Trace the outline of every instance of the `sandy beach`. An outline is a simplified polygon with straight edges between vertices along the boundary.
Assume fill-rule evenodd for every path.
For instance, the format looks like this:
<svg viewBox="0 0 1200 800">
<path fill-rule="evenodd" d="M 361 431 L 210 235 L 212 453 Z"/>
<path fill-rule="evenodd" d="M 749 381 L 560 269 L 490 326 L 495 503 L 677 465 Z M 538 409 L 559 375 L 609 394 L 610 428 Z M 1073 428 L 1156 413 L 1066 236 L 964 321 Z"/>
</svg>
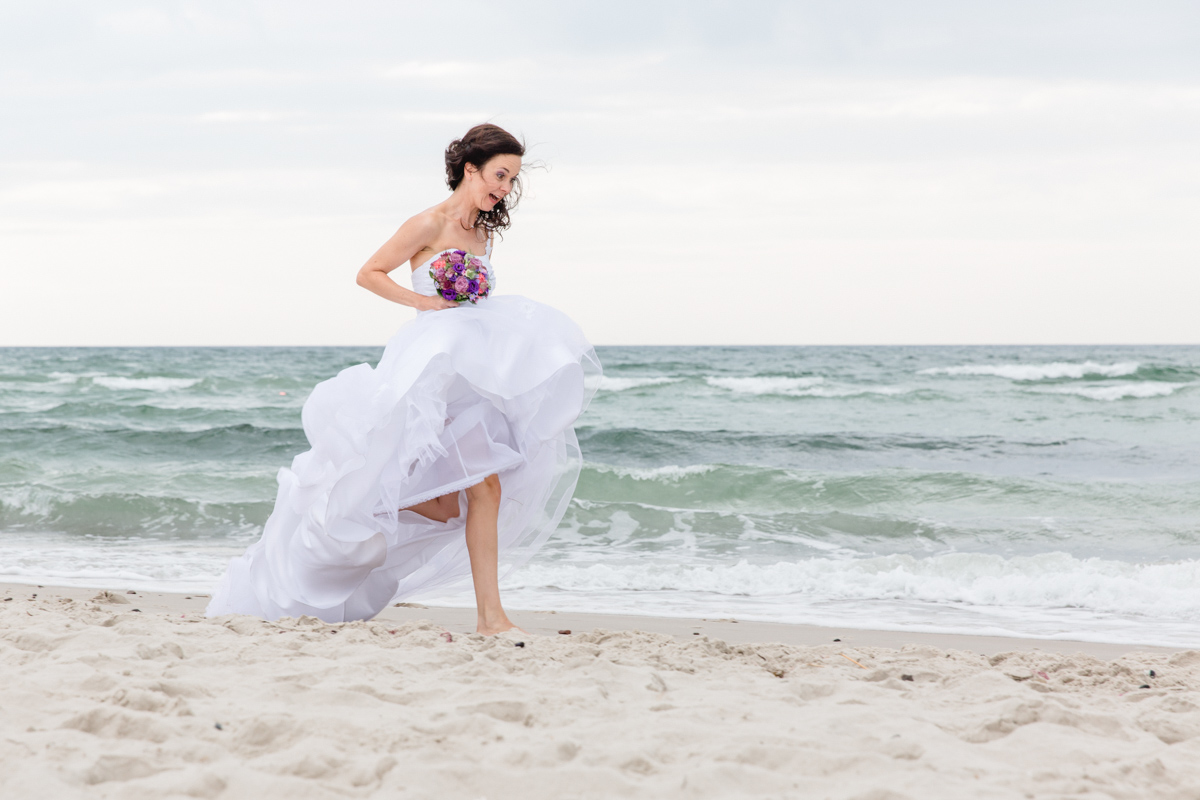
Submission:
<svg viewBox="0 0 1200 800">
<path fill-rule="evenodd" d="M 203 618 L 204 596 L 8 585 L 0 592 L 0 794 L 7 798 L 335 798 L 679 798 L 736 797 L 898 800 L 905 798 L 1200 797 L 1200 652 L 1069 642 L 861 631 L 741 622 L 514 611 L 530 634 L 487 638 L 471 633 L 472 611 L 395 606 L 373 621 L 330 626 L 308 617 L 271 623 L 244 617 Z"/>
</svg>

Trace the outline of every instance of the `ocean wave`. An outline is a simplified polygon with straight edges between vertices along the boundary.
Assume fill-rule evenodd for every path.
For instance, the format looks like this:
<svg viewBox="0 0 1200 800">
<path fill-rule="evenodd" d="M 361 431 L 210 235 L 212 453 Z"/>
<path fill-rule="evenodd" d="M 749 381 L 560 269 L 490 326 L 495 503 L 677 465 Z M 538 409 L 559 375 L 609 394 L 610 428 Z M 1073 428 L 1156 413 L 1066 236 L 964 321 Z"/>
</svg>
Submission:
<svg viewBox="0 0 1200 800">
<path fill-rule="evenodd" d="M 223 571 L 228 559 L 243 549 L 250 539 L 249 535 L 218 540 L 196 539 L 189 540 L 110 536 L 86 538 L 39 535 L 8 532 L 0 541 L 0 576 L 11 582 L 109 588 L 116 586 L 149 591 L 198 592 L 210 591 Z"/>
<path fill-rule="evenodd" d="M 1092 456 L 1101 445 L 1079 437 L 1017 439 L 991 435 L 959 436 L 846 432 L 820 433 L 772 433 L 731 430 L 659 430 L 631 427 L 579 427 L 576 432 L 588 462 L 650 467 L 672 464 L 718 463 L 802 469 L 836 468 L 841 471 L 903 467 L 927 469 L 960 469 L 965 457 L 976 463 L 998 459 L 1065 458 L 1069 461 Z"/>
<path fill-rule="evenodd" d="M 898 396 L 908 394 L 916 390 L 912 387 L 892 386 L 885 385 L 875 386 L 867 386 L 845 385 L 831 386 L 825 385 L 788 393 L 788 396 L 834 398 L 855 397 L 867 395 Z"/>
<path fill-rule="evenodd" d="M 937 367 L 920 370 L 917 374 L 928 375 L 972 375 L 1001 377 L 1016 381 L 1028 381 L 1074 379 L 1093 377 L 1121 377 L 1131 375 L 1137 372 L 1140 366 L 1138 362 L 1122 362 L 1107 364 L 1086 361 L 1081 363 L 1059 362 L 1036 364 L 969 364 L 946 367 Z"/>
<path fill-rule="evenodd" d="M 130 378 L 115 376 L 98 376 L 91 379 L 93 384 L 114 390 L 132 390 L 158 392 L 174 391 L 189 388 L 201 382 L 202 379 L 175 378 L 165 377 Z"/>
<path fill-rule="evenodd" d="M 583 467 L 576 496 L 582 500 L 622 504 L 643 504 L 666 509 L 724 509 L 739 508 L 789 510 L 817 501 L 825 488 L 819 485 L 821 476 L 800 474 L 788 469 L 766 468 L 714 464 L 674 465 L 639 468 L 588 463 Z"/>
<path fill-rule="evenodd" d="M 879 385 L 828 384 L 823 377 L 818 376 L 798 378 L 774 376 L 735 377 L 708 377 L 704 380 L 709 386 L 729 391 L 737 395 L 749 395 L 756 396 L 771 395 L 793 397 L 841 398 L 868 395 L 881 395 L 890 396 L 906 394 L 914 390 L 910 387 Z"/>
<path fill-rule="evenodd" d="M 736 394 L 762 395 L 769 394 L 787 394 L 824 383 L 824 378 L 817 376 L 800 378 L 775 376 L 756 376 L 752 377 L 708 377 L 704 380 L 710 386 L 730 391 Z"/>
<path fill-rule="evenodd" d="M 755 566 L 744 560 L 732 565 L 692 566 L 673 564 L 594 564 L 586 566 L 537 562 L 522 569 L 515 578 L 521 588 L 551 589 L 582 594 L 664 591 L 736 596 L 790 598 L 790 602 L 898 601 L 990 607 L 1029 608 L 1072 608 L 1112 614 L 1193 619 L 1200 614 L 1200 560 L 1147 564 L 1092 558 L 1078 558 L 1062 552 L 1007 558 L 995 554 L 953 553 L 923 557 L 899 555 L 852 559 L 815 558 Z"/>
<path fill-rule="evenodd" d="M 805 525 L 812 530 L 858 532 L 864 537 L 906 535 L 914 519 L 929 515 L 944 519 L 991 519 L 995 527 L 1021 520 L 1021 531 L 1045 518 L 1058 516 L 1065 520 L 1127 514 L 1132 509 L 1172 509 L 1172 515 L 1200 515 L 1199 485 L 1194 478 L 1175 481 L 1128 482 L 1052 479 L 1041 476 L 1005 475 L 943 470 L 873 469 L 854 472 L 708 463 L 704 464 L 637 469 L 585 463 L 575 496 L 585 500 L 619 504 L 642 504 L 666 509 L 719 510 L 757 514 L 802 513 L 809 517 Z M 1178 543 L 1200 541 L 1193 534 Z M 836 514 L 850 515 L 855 518 L 837 519 Z M 1161 530 L 1174 527 L 1163 520 Z"/>
<path fill-rule="evenodd" d="M 287 461 L 307 448 L 307 440 L 301 428 L 248 424 L 220 425 L 204 419 L 178 419 L 161 412 L 153 415 L 133 415 L 133 419 L 119 419 L 126 424 L 119 428 L 106 414 L 100 419 L 85 419 L 76 414 L 65 414 L 66 423 L 48 425 L 42 420 L 34 420 L 26 427 L 0 428 L 0 457 L 74 458 L 84 464 L 93 454 L 103 454 L 108 464 L 121 464 L 120 470 L 128 469 L 130 465 L 164 461 L 168 463 L 214 461 L 257 463 L 272 474 Z"/>
<path fill-rule="evenodd" d="M 1151 382 L 1121 384 L 1100 386 L 1061 386 L 1039 389 L 1037 393 L 1050 394 L 1064 394 L 1081 396 L 1090 399 L 1110 402 L 1130 398 L 1151 398 L 1168 396 L 1193 384 Z"/>
<path fill-rule="evenodd" d="M 273 504 L 267 491 L 263 500 L 210 502 L 201 499 L 173 496 L 157 496 L 127 492 L 77 492 L 35 484 L 0 489 L 0 529 L 6 532 L 38 530 L 89 536 L 102 535 L 185 538 L 238 535 L 263 526 Z"/>
<path fill-rule="evenodd" d="M 662 376 L 648 377 L 618 377 L 602 376 L 599 380 L 598 388 L 602 391 L 617 392 L 638 388 L 670 384 L 680 382 L 684 378 Z"/>
<path fill-rule="evenodd" d="M 588 469 L 598 474 L 609 474 L 638 481 L 659 481 L 675 483 L 687 477 L 711 473 L 722 469 L 721 465 L 703 464 L 685 466 L 669 465 L 652 468 L 640 468 L 593 464 L 589 464 Z"/>
</svg>

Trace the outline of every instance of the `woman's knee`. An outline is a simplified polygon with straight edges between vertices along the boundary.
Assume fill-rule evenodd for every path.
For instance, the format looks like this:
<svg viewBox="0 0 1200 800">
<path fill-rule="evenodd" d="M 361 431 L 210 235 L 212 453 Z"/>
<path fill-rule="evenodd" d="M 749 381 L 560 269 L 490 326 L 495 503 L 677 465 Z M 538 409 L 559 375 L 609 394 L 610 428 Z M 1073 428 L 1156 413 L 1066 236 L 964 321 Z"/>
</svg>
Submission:
<svg viewBox="0 0 1200 800">
<path fill-rule="evenodd" d="M 498 475 L 494 474 L 484 479 L 484 481 L 467 489 L 468 502 L 499 502 L 501 495 L 501 485 Z"/>
<path fill-rule="evenodd" d="M 438 498 L 441 512 L 445 517 L 445 522 L 460 516 L 459 497 L 458 492 L 446 495 Z"/>
<path fill-rule="evenodd" d="M 434 498 L 399 510 L 403 511 L 408 510 L 437 522 L 444 523 L 460 515 L 458 492 Z"/>
</svg>

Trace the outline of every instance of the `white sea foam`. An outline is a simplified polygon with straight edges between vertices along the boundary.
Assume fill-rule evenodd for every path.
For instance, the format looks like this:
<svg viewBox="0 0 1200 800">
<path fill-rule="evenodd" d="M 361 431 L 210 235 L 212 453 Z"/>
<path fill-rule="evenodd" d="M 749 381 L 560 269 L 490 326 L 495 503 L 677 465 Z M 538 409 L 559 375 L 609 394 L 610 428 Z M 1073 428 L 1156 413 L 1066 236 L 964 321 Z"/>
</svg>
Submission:
<svg viewBox="0 0 1200 800">
<path fill-rule="evenodd" d="M 1139 367 L 1139 362 L 1121 362 L 1110 364 L 1101 364 L 1089 361 L 1080 363 L 1056 362 L 1037 364 L 970 364 L 946 367 L 939 367 L 920 370 L 917 374 L 932 375 L 973 375 L 1001 377 L 1018 381 L 1030 381 L 1060 379 L 1078 379 L 1091 376 L 1112 377 L 1126 376 L 1135 373 Z"/>
<path fill-rule="evenodd" d="M 1200 614 L 1200 560 L 1142 564 L 1054 553 L 1008 558 L 993 554 L 953 553 L 924 557 L 897 555 L 863 558 L 820 557 L 768 564 L 690 564 L 653 559 L 584 565 L 554 561 L 535 561 L 505 579 L 504 592 L 509 608 L 577 610 L 698 617 L 728 616 L 775 621 L 899 630 L 920 630 L 1195 646 L 1198 636 L 1194 621 Z M 100 537 L 81 539 L 16 534 L 0 540 L 0 576 L 15 582 L 180 591 L 209 590 L 231 556 L 240 551 L 253 536 L 227 538 L 219 542 Z M 436 599 L 438 605 L 471 605 L 470 592 Z"/>
<path fill-rule="evenodd" d="M 24 515 L 29 515 L 44 519 L 52 515 L 57 503 L 69 502 L 77 497 L 74 493 L 53 489 L 39 484 L 23 484 L 6 486 L 0 489 L 0 506 Z"/>
<path fill-rule="evenodd" d="M 517 575 L 523 588 L 553 588 L 574 593 L 667 591 L 777 600 L 780 619 L 786 619 L 799 602 L 870 601 L 949 603 L 980 607 L 1037 608 L 1069 608 L 1102 613 L 1191 620 L 1200 615 L 1200 560 L 1142 564 L 1094 558 L 1080 559 L 1060 552 L 1009 558 L 993 554 L 953 553 L 920 558 L 906 554 L 853 559 L 816 558 L 758 566 L 743 561 L 730 565 L 702 566 L 658 563 L 570 565 L 557 563 L 532 563 Z"/>
<path fill-rule="evenodd" d="M 771 394 L 787 394 L 821 384 L 825 379 L 821 377 L 811 377 L 797 378 L 774 376 L 756 376 L 742 378 L 720 377 L 706 377 L 706 383 L 710 386 L 730 391 L 736 394 L 762 395 Z"/>
<path fill-rule="evenodd" d="M 906 394 L 914 390 L 910 387 L 881 385 L 877 386 L 845 385 L 825 385 L 788 393 L 791 396 L 801 396 L 835 398 L 848 397 L 877 394 L 877 395 L 892 396 Z"/>
<path fill-rule="evenodd" d="M 90 537 L 86 539 L 8 532 L 0 541 L 0 575 L 6 580 L 23 583 L 53 583 L 58 585 L 109 588 L 116 586 L 153 591 L 209 591 L 223 571 L 228 559 L 242 550 L 248 542 L 231 538 L 215 542 L 206 541 L 156 540 L 139 537 Z"/>
<path fill-rule="evenodd" d="M 637 388 L 676 383 L 682 381 L 682 378 L 662 377 L 616 377 L 602 376 L 598 388 L 603 391 L 617 392 Z"/>
<path fill-rule="evenodd" d="M 913 390 L 908 387 L 881 385 L 829 384 L 821 377 L 792 378 L 769 376 L 757 376 L 744 378 L 724 378 L 712 377 L 706 378 L 706 383 L 715 388 L 724 389 L 741 395 L 774 395 L 792 397 L 810 397 L 835 398 L 859 396 L 872 394 L 885 395 L 901 395 Z"/>
<path fill-rule="evenodd" d="M 589 465 L 589 468 L 598 473 L 606 473 L 641 481 L 659 481 L 676 482 L 685 477 L 709 473 L 720 469 L 719 465 L 704 464 L 683 466 L 670 465 L 654 468 L 640 468 L 603 465 Z"/>
<path fill-rule="evenodd" d="M 1154 382 L 1140 382 L 1113 385 L 1093 386 L 1057 386 L 1039 390 L 1042 393 L 1065 394 L 1082 396 L 1091 399 L 1105 401 L 1114 401 L 1129 398 L 1148 398 L 1169 396 L 1178 390 L 1193 384 Z"/>
<path fill-rule="evenodd" d="M 164 392 L 185 389 L 199 383 L 201 379 L 174 378 L 164 377 L 130 378 L 115 376 L 99 376 L 92 379 L 94 384 L 114 390 L 136 390 L 158 392 Z"/>
</svg>

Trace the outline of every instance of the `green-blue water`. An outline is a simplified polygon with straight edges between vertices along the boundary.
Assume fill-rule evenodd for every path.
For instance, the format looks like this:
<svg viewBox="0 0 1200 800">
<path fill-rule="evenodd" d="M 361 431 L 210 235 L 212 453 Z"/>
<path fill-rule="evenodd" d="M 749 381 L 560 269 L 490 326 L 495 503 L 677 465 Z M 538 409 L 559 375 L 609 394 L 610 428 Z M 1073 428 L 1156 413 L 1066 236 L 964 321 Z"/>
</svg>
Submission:
<svg viewBox="0 0 1200 800">
<path fill-rule="evenodd" d="M 556 538 L 506 585 L 509 605 L 710 616 L 1196 645 L 1200 636 L 1200 347 L 599 347 L 606 378 L 577 428 L 586 461 L 575 500 Z M 378 359 L 379 348 L 249 348 L 15 349 L 0 349 L 0 574 L 11 580 L 204 591 L 222 571 L 225 560 L 256 538 L 273 504 L 276 471 L 307 446 L 299 421 L 300 406 L 314 384 L 355 363 Z"/>
</svg>

